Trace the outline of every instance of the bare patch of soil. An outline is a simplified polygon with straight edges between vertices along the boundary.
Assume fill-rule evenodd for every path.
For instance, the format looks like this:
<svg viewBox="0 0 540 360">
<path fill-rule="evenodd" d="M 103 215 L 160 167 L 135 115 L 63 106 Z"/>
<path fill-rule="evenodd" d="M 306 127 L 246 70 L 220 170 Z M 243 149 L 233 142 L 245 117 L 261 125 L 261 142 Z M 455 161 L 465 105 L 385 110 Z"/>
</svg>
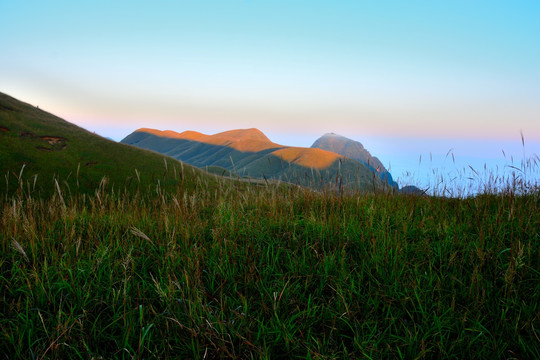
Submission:
<svg viewBox="0 0 540 360">
<path fill-rule="evenodd" d="M 19 134 L 21 138 L 35 139 L 38 139 L 48 143 L 51 147 L 40 146 L 36 146 L 36 149 L 51 151 L 60 151 L 64 150 L 67 146 L 67 140 L 69 139 L 63 137 L 46 135 L 47 136 L 38 136 L 31 132 L 26 131 Z"/>
<path fill-rule="evenodd" d="M 54 146 L 65 145 L 65 143 L 67 140 L 67 139 L 63 137 L 51 136 L 40 136 L 41 139 L 47 141 L 50 145 Z"/>
</svg>

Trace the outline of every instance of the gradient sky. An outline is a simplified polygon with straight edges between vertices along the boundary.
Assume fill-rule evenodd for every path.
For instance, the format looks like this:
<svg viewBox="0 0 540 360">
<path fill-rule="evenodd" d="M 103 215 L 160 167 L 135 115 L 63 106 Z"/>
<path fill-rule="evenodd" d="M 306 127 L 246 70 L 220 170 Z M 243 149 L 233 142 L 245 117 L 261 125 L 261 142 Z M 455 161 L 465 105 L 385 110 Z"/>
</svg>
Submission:
<svg viewBox="0 0 540 360">
<path fill-rule="evenodd" d="M 274 141 L 288 145 L 310 146 L 315 139 L 326 132 L 335 132 L 360 141 L 387 165 L 403 170 L 421 155 L 431 153 L 441 156 L 451 148 L 467 159 L 488 160 L 502 157 L 501 150 L 521 152 L 521 130 L 527 141 L 527 154 L 540 153 L 540 1 L 415 1 L 222 0 L 218 1 L 63 1 L 0 0 L 0 91 L 40 107 L 92 131 L 119 140 L 141 126 L 181 132 L 188 129 L 211 133 L 237 128 L 258 127 Z"/>
</svg>

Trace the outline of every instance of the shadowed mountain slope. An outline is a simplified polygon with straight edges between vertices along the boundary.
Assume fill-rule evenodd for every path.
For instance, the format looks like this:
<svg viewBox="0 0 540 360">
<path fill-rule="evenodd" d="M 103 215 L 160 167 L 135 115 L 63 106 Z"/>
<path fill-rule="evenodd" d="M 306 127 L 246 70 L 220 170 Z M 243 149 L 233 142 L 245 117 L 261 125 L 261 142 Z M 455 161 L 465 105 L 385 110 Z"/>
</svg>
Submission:
<svg viewBox="0 0 540 360">
<path fill-rule="evenodd" d="M 114 142 L 92 133 L 40 109 L 4 94 L 0 93 L 0 172 L 4 184 L 0 188 L 0 192 L 14 192 L 20 184 L 19 176 L 25 187 L 30 187 L 31 191 L 49 194 L 55 190 L 55 180 L 62 187 L 76 188 L 80 191 L 93 191 L 101 184 L 104 177 L 109 186 L 113 186 L 117 189 L 134 189 L 156 185 L 159 181 L 162 187 L 175 186 L 181 183 L 188 188 L 195 185 L 195 176 L 209 176 L 199 170 L 186 165 L 185 167 L 174 159 L 167 159 L 167 168 L 163 155 Z M 183 176 L 182 169 L 190 176 Z"/>
<path fill-rule="evenodd" d="M 383 182 L 367 166 L 357 161 L 326 150 L 313 148 L 288 147 L 274 143 L 257 129 L 247 129 L 233 130 L 211 135 L 207 135 L 191 131 L 180 133 L 168 130 L 162 131 L 151 129 L 139 129 L 126 137 L 121 142 L 162 153 L 197 167 L 220 167 L 242 176 L 271 179 L 277 179 L 302 185 L 318 188 L 328 186 L 343 186 L 360 190 L 379 188 L 383 187 Z"/>
<path fill-rule="evenodd" d="M 377 157 L 372 156 L 369 152 L 360 142 L 352 140 L 343 136 L 332 133 L 327 133 L 315 141 L 311 147 L 314 148 L 322 149 L 336 153 L 358 161 L 364 164 L 378 174 L 381 179 L 391 185 L 397 187 L 397 183 L 393 181 L 392 176 Z"/>
</svg>

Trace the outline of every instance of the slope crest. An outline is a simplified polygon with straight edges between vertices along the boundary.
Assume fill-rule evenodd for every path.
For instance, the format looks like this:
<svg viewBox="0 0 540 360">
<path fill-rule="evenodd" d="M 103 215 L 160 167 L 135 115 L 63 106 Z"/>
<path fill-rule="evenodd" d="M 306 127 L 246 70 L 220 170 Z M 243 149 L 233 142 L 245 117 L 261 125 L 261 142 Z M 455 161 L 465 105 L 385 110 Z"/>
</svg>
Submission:
<svg viewBox="0 0 540 360">
<path fill-rule="evenodd" d="M 271 153 L 285 161 L 298 165 L 309 168 L 322 169 L 330 167 L 334 162 L 341 158 L 340 154 L 320 149 L 295 147 L 282 148 Z"/>
<path fill-rule="evenodd" d="M 255 128 L 251 128 L 249 129 L 239 129 L 231 130 L 215 134 L 210 136 L 210 138 L 217 138 L 229 140 L 234 142 L 252 140 L 263 142 L 267 142 L 271 143 L 270 139 L 263 133 L 259 130 Z"/>
<path fill-rule="evenodd" d="M 160 185 L 164 189 L 175 188 L 178 182 L 172 171 L 164 175 L 167 161 L 169 168 L 182 168 L 178 162 L 170 158 L 164 160 L 164 156 L 156 153 L 114 142 L 79 127 L 32 105 L 22 102 L 0 92 L 0 173 L 6 174 L 7 186 L 0 189 L 9 193 L 15 191 L 13 184 L 29 182 L 31 191 L 49 196 L 55 189 L 51 184 L 51 179 L 57 180 L 61 187 L 65 186 L 84 192 L 93 192 L 98 185 L 107 183 L 119 190 L 133 191 L 155 184 L 154 179 L 160 179 Z M 191 170 L 184 178 L 184 185 L 191 187 L 195 182 L 195 174 L 203 173 L 187 165 L 183 170 Z M 137 132 L 135 136 L 144 136 L 143 132 Z"/>
</svg>

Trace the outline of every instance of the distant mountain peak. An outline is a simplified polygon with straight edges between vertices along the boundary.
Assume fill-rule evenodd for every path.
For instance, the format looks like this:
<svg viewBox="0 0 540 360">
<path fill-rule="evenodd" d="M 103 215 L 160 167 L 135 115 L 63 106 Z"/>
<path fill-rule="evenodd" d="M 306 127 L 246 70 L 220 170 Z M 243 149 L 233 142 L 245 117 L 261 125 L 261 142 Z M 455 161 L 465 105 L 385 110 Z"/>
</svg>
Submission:
<svg viewBox="0 0 540 360">
<path fill-rule="evenodd" d="M 179 134 L 179 136 L 183 139 L 195 140 L 206 136 L 208 136 L 204 134 L 196 131 L 187 130 L 189 131 L 185 131 Z"/>
<path fill-rule="evenodd" d="M 135 131 L 135 133 L 144 133 L 151 134 L 157 136 L 169 138 L 182 138 L 182 137 L 184 133 L 181 134 L 177 132 L 170 130 L 160 130 L 149 128 L 140 128 Z"/>
<path fill-rule="evenodd" d="M 326 133 L 314 142 L 311 147 L 330 151 L 338 154 L 361 162 L 370 168 L 380 176 L 383 180 L 387 180 L 389 184 L 398 186 L 393 180 L 390 174 L 378 158 L 371 155 L 367 149 L 359 142 L 334 133 Z"/>
<path fill-rule="evenodd" d="M 311 147 L 335 152 L 341 155 L 346 156 L 350 158 L 367 162 L 367 160 L 371 158 L 371 154 L 367 151 L 361 143 L 350 139 L 341 135 L 333 133 L 326 133 L 314 142 Z"/>
<path fill-rule="evenodd" d="M 231 130 L 212 135 L 213 137 L 226 139 L 232 141 L 241 141 L 254 140 L 264 142 L 271 142 L 270 140 L 263 132 L 256 128 L 251 128 L 247 129 L 239 129 Z"/>
</svg>

